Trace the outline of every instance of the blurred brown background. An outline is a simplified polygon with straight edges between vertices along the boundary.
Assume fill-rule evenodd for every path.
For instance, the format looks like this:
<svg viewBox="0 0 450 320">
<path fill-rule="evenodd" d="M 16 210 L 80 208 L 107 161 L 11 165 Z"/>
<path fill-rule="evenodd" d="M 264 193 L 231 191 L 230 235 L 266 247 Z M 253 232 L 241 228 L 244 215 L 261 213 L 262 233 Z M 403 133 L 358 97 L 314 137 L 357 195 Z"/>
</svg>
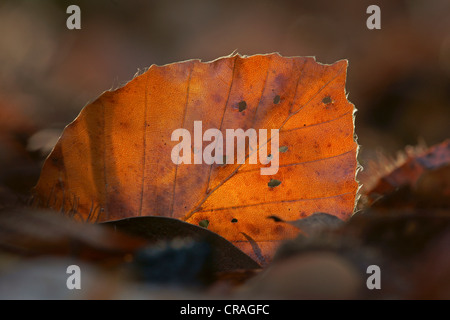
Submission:
<svg viewBox="0 0 450 320">
<path fill-rule="evenodd" d="M 416 145 L 421 138 L 430 146 L 449 137 L 450 113 L 450 0 L 370 1 L 355 0 L 347 1 L 241 1 L 234 0 L 154 1 L 125 0 L 95 1 L 11 1 L 1 0 L 0 8 L 0 206 L 11 201 L 10 195 L 20 193 L 25 196 L 37 179 L 45 150 L 49 150 L 65 125 L 72 121 L 84 105 L 95 98 L 104 91 L 128 82 L 139 69 L 194 58 L 208 61 L 231 53 L 235 50 L 244 55 L 277 52 L 285 56 L 315 56 L 318 62 L 331 63 L 344 58 L 349 60 L 347 89 L 350 101 L 357 106 L 356 130 L 361 146 L 360 162 L 364 165 L 380 150 L 392 154 L 410 144 Z M 66 7 L 75 3 L 81 7 L 81 30 L 67 30 L 66 25 Z M 366 7 L 376 3 L 381 9 L 381 30 L 367 30 L 366 25 Z"/>
</svg>

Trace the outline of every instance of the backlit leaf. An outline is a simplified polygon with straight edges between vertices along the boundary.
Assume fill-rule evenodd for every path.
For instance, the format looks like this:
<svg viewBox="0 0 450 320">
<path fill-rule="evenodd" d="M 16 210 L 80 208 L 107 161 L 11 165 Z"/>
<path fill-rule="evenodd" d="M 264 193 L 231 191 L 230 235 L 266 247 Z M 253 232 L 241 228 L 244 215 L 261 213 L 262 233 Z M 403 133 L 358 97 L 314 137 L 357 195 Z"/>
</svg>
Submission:
<svg viewBox="0 0 450 320">
<path fill-rule="evenodd" d="M 298 229 L 288 224 L 280 224 L 266 217 L 274 215 L 289 221 L 308 216 L 315 212 L 326 212 L 345 220 L 352 214 L 358 185 L 355 180 L 357 145 L 354 139 L 354 105 L 348 102 L 345 91 L 347 61 L 343 60 L 330 65 L 319 64 L 312 58 L 295 57 L 288 58 L 275 54 L 248 56 L 235 55 L 204 63 L 198 60 L 193 60 L 161 66 L 153 66 L 120 89 L 105 92 L 96 100 L 85 107 L 77 118 L 69 125 L 45 163 L 35 190 L 35 205 L 59 210 L 84 221 L 108 221 L 127 217 L 153 215 L 177 218 L 198 226 L 201 221 L 209 221 L 208 230 L 218 233 L 260 262 L 269 261 L 275 249 L 282 240 L 296 236 Z M 172 150 L 180 141 L 170 141 L 173 131 L 180 128 L 188 129 L 194 142 L 194 121 L 202 121 L 203 132 L 211 128 L 219 129 L 225 138 L 227 129 L 267 129 L 279 129 L 279 171 L 273 175 L 261 175 L 260 169 L 269 164 L 235 163 L 229 155 L 225 164 L 174 164 L 171 158 Z M 248 151 L 255 152 L 263 145 L 250 145 Z M 192 157 L 202 151 L 195 148 L 192 141 Z M 275 152 L 267 142 L 268 154 Z M 270 186 L 270 181 L 280 181 L 277 185 Z M 203 142 L 203 148 L 211 142 Z"/>
</svg>

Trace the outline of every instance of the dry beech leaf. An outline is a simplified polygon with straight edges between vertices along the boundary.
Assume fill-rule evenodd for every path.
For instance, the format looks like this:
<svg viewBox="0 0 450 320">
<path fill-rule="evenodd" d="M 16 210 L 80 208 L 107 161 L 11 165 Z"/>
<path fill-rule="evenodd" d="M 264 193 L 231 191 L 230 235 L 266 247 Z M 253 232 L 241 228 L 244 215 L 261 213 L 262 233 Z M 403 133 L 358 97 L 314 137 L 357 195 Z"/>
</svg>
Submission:
<svg viewBox="0 0 450 320">
<path fill-rule="evenodd" d="M 270 216 L 270 218 L 277 222 L 284 223 L 288 223 L 298 228 L 303 234 L 308 235 L 315 235 L 320 233 L 324 231 L 335 229 L 340 227 L 345 223 L 340 219 L 336 217 L 336 216 L 321 212 L 316 212 L 311 215 L 307 217 L 292 221 L 285 221 L 276 216 Z"/>
<path fill-rule="evenodd" d="M 353 212 L 358 184 L 355 179 L 357 167 L 357 144 L 354 140 L 354 105 L 348 102 L 345 91 L 347 61 L 343 60 L 330 65 L 319 64 L 311 57 L 282 57 L 277 54 L 246 56 L 235 55 L 218 59 L 209 63 L 193 60 L 161 66 L 153 66 L 120 89 L 105 92 L 95 101 L 86 106 L 75 120 L 66 129 L 45 163 L 35 190 L 34 202 L 37 206 L 54 208 L 85 221 L 108 221 L 127 217 L 151 215 L 177 218 L 196 225 L 203 220 L 208 220 L 208 229 L 221 235 L 262 264 L 268 263 L 281 240 L 297 236 L 298 229 L 288 224 L 280 224 L 266 217 L 275 215 L 285 220 L 297 220 L 320 210 L 346 220 Z M 193 135 L 194 121 L 202 121 L 203 132 L 210 128 L 218 128 L 225 138 L 227 129 L 279 129 L 279 171 L 273 175 L 261 175 L 260 168 L 268 165 L 246 163 L 242 164 L 174 164 L 171 158 L 171 151 L 180 141 L 171 141 L 172 131 L 183 127 Z M 260 145 L 250 145 L 247 150 L 259 150 Z"/>
<path fill-rule="evenodd" d="M 124 262 L 127 255 L 131 255 L 137 250 L 148 244 L 147 240 L 136 237 L 130 236 L 96 225 L 86 225 L 69 219 L 49 210 L 15 209 L 0 211 L 0 250 L 21 256 L 32 256 L 30 257 L 57 255 L 62 256 L 68 256 L 93 262 L 100 262 L 110 266 L 119 264 Z"/>
<path fill-rule="evenodd" d="M 211 267 L 213 272 L 221 272 L 239 269 L 245 270 L 259 268 L 257 263 L 219 235 L 204 228 L 197 226 L 175 219 L 164 217 L 135 217 L 102 223 L 107 226 L 111 227 L 118 232 L 133 235 L 145 239 L 151 244 L 178 240 L 188 242 L 196 241 L 200 244 L 210 246 L 212 258 Z"/>
<path fill-rule="evenodd" d="M 210 267 L 212 272 L 224 272 L 239 269 L 253 269 L 258 268 L 258 264 L 224 238 L 215 233 L 200 227 L 173 218 L 148 216 L 129 218 L 92 225 L 86 225 L 48 210 L 10 209 L 8 210 L 0 211 L 0 251 L 4 251 L 21 256 L 29 256 L 33 257 L 49 255 L 69 256 L 92 262 L 99 262 L 112 266 L 122 263 L 134 255 L 141 249 L 151 249 L 161 243 L 173 241 L 197 242 L 210 248 L 209 254 L 213 257 Z"/>
<path fill-rule="evenodd" d="M 420 208 L 423 207 L 450 207 L 450 186 L 449 182 L 450 172 L 450 140 L 446 140 L 441 143 L 433 146 L 420 154 L 410 155 L 404 162 L 389 173 L 380 178 L 372 189 L 367 192 L 370 203 L 376 206 L 407 206 Z"/>
</svg>

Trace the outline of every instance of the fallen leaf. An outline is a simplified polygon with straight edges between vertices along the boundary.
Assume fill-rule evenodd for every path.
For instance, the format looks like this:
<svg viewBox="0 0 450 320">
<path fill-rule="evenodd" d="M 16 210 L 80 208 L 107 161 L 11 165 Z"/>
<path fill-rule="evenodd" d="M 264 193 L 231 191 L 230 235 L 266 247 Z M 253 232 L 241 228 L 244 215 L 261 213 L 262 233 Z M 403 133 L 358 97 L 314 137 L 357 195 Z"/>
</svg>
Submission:
<svg viewBox="0 0 450 320">
<path fill-rule="evenodd" d="M 374 206 L 389 206 L 415 207 L 419 208 L 424 207 L 450 207 L 450 178 L 450 140 L 445 141 L 430 148 L 419 154 L 411 155 L 402 163 L 387 174 L 379 178 L 378 182 L 367 193 L 369 203 Z"/>
<path fill-rule="evenodd" d="M 254 297 L 255 292 L 259 295 L 277 295 L 276 290 L 280 291 L 279 295 L 289 295 L 292 299 L 301 294 L 306 298 L 312 298 L 316 290 L 304 290 L 310 279 L 319 278 L 313 272 L 317 268 L 311 268 L 308 275 L 301 271 L 310 256 L 320 257 L 324 254 L 333 254 L 350 264 L 358 277 L 364 280 L 357 294 L 358 299 L 377 299 L 444 298 L 448 296 L 448 265 L 450 256 L 447 252 L 449 243 L 450 222 L 448 210 L 442 209 L 406 210 L 400 209 L 370 208 L 372 209 L 356 213 L 345 223 L 324 233 L 316 233 L 306 236 L 302 234 L 294 239 L 286 241 L 279 247 L 270 266 L 262 270 L 256 278 L 250 279 L 246 286 L 254 288 L 247 297 Z M 368 278 L 367 268 L 372 265 L 377 265 L 381 270 L 381 290 L 368 290 L 365 285 Z M 329 288 L 323 286 L 321 290 L 325 293 Z M 320 290 L 319 280 L 315 289 Z M 278 268 L 282 268 L 280 272 L 272 272 Z"/>
<path fill-rule="evenodd" d="M 357 145 L 354 139 L 354 106 L 347 101 L 345 90 L 347 61 L 343 60 L 330 65 L 319 64 L 312 58 L 296 57 L 288 58 L 275 54 L 248 56 L 235 55 L 204 63 L 198 60 L 193 60 L 161 66 L 153 66 L 120 89 L 105 92 L 96 100 L 85 107 L 80 114 L 66 129 L 44 165 L 34 193 L 34 204 L 40 207 L 52 208 L 69 214 L 80 220 L 94 222 L 149 215 L 172 217 L 197 225 L 204 220 L 208 221 L 208 229 L 221 235 L 261 263 L 269 261 L 280 241 L 297 236 L 298 229 L 288 224 L 281 225 L 266 217 L 276 215 L 285 220 L 297 220 L 320 210 L 346 220 L 353 212 L 358 184 L 355 180 Z M 180 141 L 170 141 L 174 129 L 185 128 L 194 136 L 194 121 L 202 121 L 202 129 L 217 128 L 226 136 L 226 129 L 268 129 L 279 129 L 279 171 L 273 175 L 260 175 L 260 169 L 267 166 L 259 163 L 231 164 L 174 164 L 171 158 L 172 150 Z M 252 142 L 247 150 L 255 152 L 262 146 Z M 194 155 L 200 151 L 192 147 Z"/>
<path fill-rule="evenodd" d="M 126 235 L 97 225 L 86 225 L 68 218 L 49 210 L 40 210 L 20 209 L 19 208 L 0 211 L 0 250 L 19 256 L 27 257 L 44 256 L 67 256 L 105 264 L 116 265 L 124 262 L 138 249 L 145 246 L 148 242 L 144 239 Z"/>
<path fill-rule="evenodd" d="M 211 268 L 213 272 L 221 272 L 239 269 L 254 269 L 259 268 L 258 264 L 224 238 L 217 234 L 202 227 L 190 224 L 176 219 L 165 217 L 135 217 L 102 223 L 106 226 L 110 227 L 119 232 L 142 238 L 154 245 L 162 241 L 172 241 L 186 239 L 186 241 L 196 241 L 208 245 L 211 249 Z"/>
<path fill-rule="evenodd" d="M 270 216 L 275 222 L 288 223 L 296 227 L 300 230 L 307 235 L 311 235 L 341 227 L 344 223 L 343 221 L 335 216 L 326 213 L 320 212 L 316 212 L 309 216 L 308 217 L 292 221 L 285 221 L 276 216 Z"/>
</svg>

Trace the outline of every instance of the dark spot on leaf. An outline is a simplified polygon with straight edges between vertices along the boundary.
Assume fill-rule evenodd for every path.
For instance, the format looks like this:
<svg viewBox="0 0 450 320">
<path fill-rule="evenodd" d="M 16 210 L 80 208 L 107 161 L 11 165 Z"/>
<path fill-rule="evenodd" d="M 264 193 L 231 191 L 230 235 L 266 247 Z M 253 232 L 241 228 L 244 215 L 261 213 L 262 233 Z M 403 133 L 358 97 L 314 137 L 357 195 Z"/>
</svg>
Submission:
<svg viewBox="0 0 450 320">
<path fill-rule="evenodd" d="M 234 218 L 230 221 L 233 223 L 239 222 L 238 221 L 238 220 Z"/>
<path fill-rule="evenodd" d="M 274 105 L 275 104 L 278 104 L 280 101 L 280 96 L 278 95 L 276 95 L 273 100 Z"/>
<path fill-rule="evenodd" d="M 238 105 L 239 111 L 240 112 L 244 111 L 247 107 L 247 105 L 245 101 L 240 101 Z"/>
<path fill-rule="evenodd" d="M 276 179 L 271 179 L 268 184 L 269 187 L 273 188 L 279 186 L 281 183 L 281 181 Z"/>
<path fill-rule="evenodd" d="M 283 153 L 287 151 L 288 149 L 288 147 L 286 146 L 282 146 L 279 148 L 279 152 Z"/>
<path fill-rule="evenodd" d="M 330 96 L 325 96 L 327 97 L 323 98 L 322 102 L 325 104 L 329 104 L 332 103 L 332 100 Z"/>
<path fill-rule="evenodd" d="M 284 220 L 283 220 L 277 216 L 273 215 L 269 216 L 266 218 L 271 219 L 275 222 L 284 222 Z"/>
<path fill-rule="evenodd" d="M 205 219 L 203 221 L 202 219 L 199 223 L 199 227 L 200 226 L 204 228 L 207 228 L 209 224 L 209 220 Z"/>
</svg>

